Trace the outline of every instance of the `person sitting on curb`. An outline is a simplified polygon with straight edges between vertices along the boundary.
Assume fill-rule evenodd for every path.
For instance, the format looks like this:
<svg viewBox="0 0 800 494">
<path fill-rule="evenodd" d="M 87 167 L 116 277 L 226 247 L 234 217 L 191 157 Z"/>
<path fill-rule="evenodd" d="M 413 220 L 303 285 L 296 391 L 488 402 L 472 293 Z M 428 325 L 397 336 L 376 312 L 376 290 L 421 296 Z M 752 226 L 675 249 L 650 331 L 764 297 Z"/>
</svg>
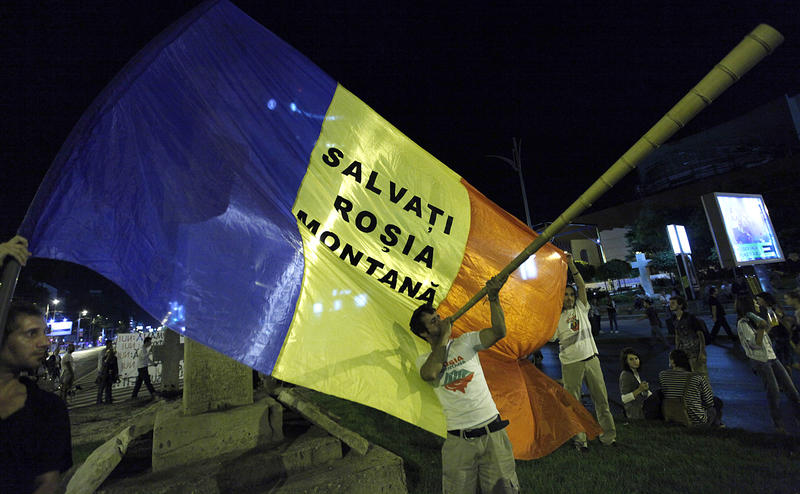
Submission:
<svg viewBox="0 0 800 494">
<path fill-rule="evenodd" d="M 706 376 L 697 372 L 692 372 L 687 354 L 682 350 L 673 350 L 669 356 L 669 369 L 662 371 L 659 375 L 659 381 L 664 401 L 664 420 L 673 421 L 689 426 L 724 427 L 721 421 L 723 401 L 714 396 Z M 680 410 L 674 410 L 673 403 L 680 403 Z"/>
<path fill-rule="evenodd" d="M 652 417 L 647 416 L 646 409 L 651 409 L 645 404 L 651 401 L 655 402 L 655 396 L 649 389 L 649 383 L 642 380 L 639 371 L 641 367 L 641 358 L 638 352 L 630 347 L 626 347 L 621 351 L 620 358 L 620 363 L 622 370 L 619 379 L 619 386 L 622 400 L 627 418 L 637 420 L 637 419 L 656 418 L 660 415 L 660 410 L 656 411 Z"/>
<path fill-rule="evenodd" d="M 737 328 L 742 346 L 755 372 L 759 375 L 766 390 L 770 412 L 776 430 L 781 433 L 785 433 L 780 408 L 780 395 L 779 384 L 792 402 L 796 419 L 800 422 L 800 396 L 785 368 L 776 357 L 768 334 L 770 327 L 769 323 L 756 314 L 756 308 L 752 297 L 745 295 L 737 298 L 736 303 L 737 314 L 739 318 Z"/>
</svg>

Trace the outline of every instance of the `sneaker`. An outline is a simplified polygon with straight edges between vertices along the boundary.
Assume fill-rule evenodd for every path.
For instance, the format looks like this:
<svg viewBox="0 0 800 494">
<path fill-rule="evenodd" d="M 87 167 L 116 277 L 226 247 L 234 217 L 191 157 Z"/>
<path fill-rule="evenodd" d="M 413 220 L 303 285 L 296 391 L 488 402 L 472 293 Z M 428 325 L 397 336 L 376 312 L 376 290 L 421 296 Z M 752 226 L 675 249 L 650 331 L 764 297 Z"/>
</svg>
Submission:
<svg viewBox="0 0 800 494">
<path fill-rule="evenodd" d="M 585 444 L 575 443 L 574 446 L 577 451 L 583 453 L 588 453 L 589 449 L 587 445 Z"/>
</svg>

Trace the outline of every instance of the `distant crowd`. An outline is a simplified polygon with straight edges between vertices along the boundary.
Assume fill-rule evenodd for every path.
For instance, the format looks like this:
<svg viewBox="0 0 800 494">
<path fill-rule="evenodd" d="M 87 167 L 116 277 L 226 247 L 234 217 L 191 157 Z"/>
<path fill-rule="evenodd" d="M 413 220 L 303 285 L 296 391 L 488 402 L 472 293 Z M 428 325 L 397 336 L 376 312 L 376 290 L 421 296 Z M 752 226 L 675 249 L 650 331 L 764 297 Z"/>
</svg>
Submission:
<svg viewBox="0 0 800 494">
<path fill-rule="evenodd" d="M 620 356 L 621 374 L 619 378 L 619 385 L 626 416 L 632 419 L 662 419 L 690 426 L 724 427 L 722 420 L 722 401 L 714 396 L 708 374 L 707 344 L 714 343 L 720 328 L 724 329 L 733 342 L 737 342 L 747 358 L 754 373 L 760 378 L 765 389 L 768 407 L 776 432 L 786 433 L 780 410 L 780 392 L 786 394 L 792 404 L 795 416 L 800 422 L 800 397 L 791 377 L 792 372 L 800 370 L 800 365 L 795 361 L 800 352 L 800 292 L 796 289 L 785 292 L 783 305 L 769 292 L 762 292 L 755 295 L 739 292 L 735 298 L 736 332 L 728 324 L 723 304 L 718 301 L 716 288 L 709 290 L 708 305 L 714 324 L 710 332 L 701 318 L 687 311 L 686 299 L 679 296 L 671 297 L 669 305 L 674 333 L 675 350 L 670 353 L 669 368 L 659 374 L 660 389 L 653 391 L 639 373 L 642 363 L 641 353 L 631 347 L 623 349 Z M 649 300 L 643 305 L 652 327 L 661 326 L 661 321 Z M 659 340 L 666 344 L 661 334 Z M 792 315 L 784 307 L 791 308 Z"/>
</svg>

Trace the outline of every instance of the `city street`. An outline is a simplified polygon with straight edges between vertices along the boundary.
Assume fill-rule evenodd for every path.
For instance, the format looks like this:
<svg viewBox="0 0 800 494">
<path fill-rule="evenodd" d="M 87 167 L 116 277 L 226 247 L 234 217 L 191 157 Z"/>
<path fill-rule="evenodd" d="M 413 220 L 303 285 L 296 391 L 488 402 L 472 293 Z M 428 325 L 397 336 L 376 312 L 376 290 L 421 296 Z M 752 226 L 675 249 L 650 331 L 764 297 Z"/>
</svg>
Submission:
<svg viewBox="0 0 800 494">
<path fill-rule="evenodd" d="M 94 381 L 97 374 L 97 359 L 103 347 L 96 347 L 90 349 L 75 351 L 73 355 L 75 360 L 76 379 L 74 383 L 82 388 L 75 391 L 75 395 L 68 398 L 68 408 L 71 409 L 88 406 L 95 405 L 97 396 L 97 386 Z M 129 400 L 133 386 L 119 387 L 112 388 L 112 399 L 116 401 Z M 145 400 L 149 398 L 149 394 L 145 388 L 140 393 L 140 399 Z"/>
</svg>

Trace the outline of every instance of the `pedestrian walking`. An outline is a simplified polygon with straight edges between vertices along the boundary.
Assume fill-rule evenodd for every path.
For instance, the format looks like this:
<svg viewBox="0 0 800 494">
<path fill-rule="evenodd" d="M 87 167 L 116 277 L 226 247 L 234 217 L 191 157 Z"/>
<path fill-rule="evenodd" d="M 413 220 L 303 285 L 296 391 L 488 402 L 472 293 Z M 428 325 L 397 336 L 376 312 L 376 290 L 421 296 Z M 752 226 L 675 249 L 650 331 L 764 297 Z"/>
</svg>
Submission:
<svg viewBox="0 0 800 494">
<path fill-rule="evenodd" d="M 132 394 L 131 399 L 136 399 L 143 382 L 150 393 L 151 399 L 155 398 L 158 394 L 151 383 L 148 367 L 155 364 L 152 360 L 152 338 L 148 336 L 144 338 L 142 347 L 136 353 L 136 360 L 138 373 Z"/>
</svg>

